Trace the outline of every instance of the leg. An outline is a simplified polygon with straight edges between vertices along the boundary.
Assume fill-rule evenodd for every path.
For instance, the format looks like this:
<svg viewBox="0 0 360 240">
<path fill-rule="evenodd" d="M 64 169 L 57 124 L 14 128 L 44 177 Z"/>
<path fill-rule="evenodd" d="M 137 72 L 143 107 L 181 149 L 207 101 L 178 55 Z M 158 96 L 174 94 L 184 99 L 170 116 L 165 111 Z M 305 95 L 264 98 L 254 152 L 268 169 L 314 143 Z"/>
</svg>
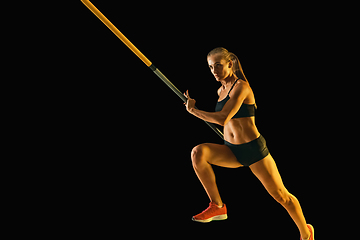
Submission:
<svg viewBox="0 0 360 240">
<path fill-rule="evenodd" d="M 280 175 L 277 168 L 274 160 L 270 154 L 262 160 L 258 162 L 251 165 L 250 168 L 254 174 L 262 183 L 271 196 L 277 201 L 286 209 L 293 220 L 297 226 L 303 239 L 307 239 L 310 235 L 310 231 L 307 227 L 305 219 L 299 202 L 296 197 L 289 193 L 285 187 L 283 183 Z"/>
<path fill-rule="evenodd" d="M 219 206 L 223 204 L 216 184 L 215 175 L 211 166 L 212 164 L 224 167 L 235 168 L 242 166 L 228 147 L 224 145 L 205 143 L 207 144 L 201 144 L 195 147 L 192 151 L 191 156 L 194 169 L 198 177 L 207 193 L 209 197 L 211 202 L 213 202 Z"/>
</svg>

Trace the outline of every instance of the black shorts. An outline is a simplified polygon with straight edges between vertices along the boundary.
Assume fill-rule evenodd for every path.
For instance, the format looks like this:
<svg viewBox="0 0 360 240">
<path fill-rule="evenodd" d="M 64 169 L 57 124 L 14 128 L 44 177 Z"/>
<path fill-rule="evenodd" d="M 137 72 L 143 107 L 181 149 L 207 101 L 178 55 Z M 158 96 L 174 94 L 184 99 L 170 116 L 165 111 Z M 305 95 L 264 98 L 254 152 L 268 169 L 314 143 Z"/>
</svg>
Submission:
<svg viewBox="0 0 360 240">
<path fill-rule="evenodd" d="M 269 151 L 266 145 L 266 142 L 263 136 L 260 135 L 258 138 L 250 142 L 242 144 L 233 144 L 226 141 L 224 141 L 226 146 L 228 146 L 233 153 L 236 157 L 239 163 L 240 163 L 245 166 L 249 166 L 254 163 L 259 161 L 266 157 L 269 153 Z"/>
</svg>

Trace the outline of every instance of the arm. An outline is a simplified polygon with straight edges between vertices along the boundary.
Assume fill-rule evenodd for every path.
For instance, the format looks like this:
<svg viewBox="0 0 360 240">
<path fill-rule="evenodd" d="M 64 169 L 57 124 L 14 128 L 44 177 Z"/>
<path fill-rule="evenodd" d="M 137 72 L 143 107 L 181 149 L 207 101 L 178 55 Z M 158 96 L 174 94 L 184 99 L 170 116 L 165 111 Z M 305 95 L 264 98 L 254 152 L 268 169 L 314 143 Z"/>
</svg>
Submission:
<svg viewBox="0 0 360 240">
<path fill-rule="evenodd" d="M 190 98 L 188 91 L 185 95 L 188 99 L 187 104 L 186 102 L 187 111 L 193 115 L 205 121 L 221 125 L 222 126 L 226 125 L 236 113 L 240 108 L 244 100 L 249 93 L 249 89 L 246 85 L 242 84 L 237 84 L 233 89 L 230 94 L 230 98 L 223 108 L 221 112 L 208 112 L 196 109 L 195 108 L 195 100 Z"/>
<path fill-rule="evenodd" d="M 188 112 L 197 117 L 205 121 L 212 123 L 218 124 L 222 126 L 226 125 L 225 124 L 224 122 L 225 116 L 224 116 L 218 112 L 208 112 L 193 108 L 191 109 L 189 109 Z"/>
</svg>

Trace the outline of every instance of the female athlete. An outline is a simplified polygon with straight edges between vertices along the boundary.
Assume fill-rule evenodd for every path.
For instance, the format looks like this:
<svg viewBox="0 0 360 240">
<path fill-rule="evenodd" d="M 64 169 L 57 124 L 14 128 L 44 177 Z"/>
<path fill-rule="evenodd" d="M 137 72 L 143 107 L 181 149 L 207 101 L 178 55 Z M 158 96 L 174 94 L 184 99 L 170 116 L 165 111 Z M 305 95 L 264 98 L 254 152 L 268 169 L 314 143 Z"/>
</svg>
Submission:
<svg viewBox="0 0 360 240">
<path fill-rule="evenodd" d="M 245 76 L 238 58 L 234 54 L 223 48 L 216 48 L 208 54 L 207 59 L 210 69 L 216 80 L 222 84 L 218 91 L 219 99 L 216 105 L 215 112 L 208 112 L 200 110 L 194 108 L 196 100 L 191 99 L 188 91 L 184 94 L 187 98 L 186 108 L 189 113 L 203 120 L 224 126 L 224 145 L 208 143 L 201 144 L 193 148 L 191 155 L 193 166 L 196 173 L 211 201 L 209 207 L 201 213 L 193 217 L 193 220 L 199 222 L 209 222 L 213 220 L 223 220 L 227 219 L 227 211 L 226 206 L 222 201 L 216 184 L 215 175 L 213 170 L 211 164 L 223 167 L 234 168 L 248 166 L 254 174 L 261 182 L 271 196 L 285 208 L 297 226 L 300 232 L 301 239 L 314 240 L 314 228 L 309 224 L 307 224 L 299 202 L 297 198 L 288 192 L 283 183 L 274 160 L 268 150 L 265 139 L 260 134 L 255 124 L 255 113 L 256 105 L 253 92 Z"/>
</svg>

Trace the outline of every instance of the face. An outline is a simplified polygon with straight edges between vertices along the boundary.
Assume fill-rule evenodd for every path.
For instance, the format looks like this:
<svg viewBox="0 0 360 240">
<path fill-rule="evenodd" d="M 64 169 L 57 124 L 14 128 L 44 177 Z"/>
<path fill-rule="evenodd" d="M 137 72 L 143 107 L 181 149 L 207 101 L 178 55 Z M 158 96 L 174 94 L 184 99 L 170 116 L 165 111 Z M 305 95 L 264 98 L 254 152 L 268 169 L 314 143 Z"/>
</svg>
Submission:
<svg viewBox="0 0 360 240">
<path fill-rule="evenodd" d="M 232 61 L 227 62 L 223 57 L 221 54 L 216 54 L 209 56 L 207 60 L 208 60 L 208 64 L 211 71 L 217 81 L 220 81 L 226 79 L 232 72 Z"/>
</svg>

